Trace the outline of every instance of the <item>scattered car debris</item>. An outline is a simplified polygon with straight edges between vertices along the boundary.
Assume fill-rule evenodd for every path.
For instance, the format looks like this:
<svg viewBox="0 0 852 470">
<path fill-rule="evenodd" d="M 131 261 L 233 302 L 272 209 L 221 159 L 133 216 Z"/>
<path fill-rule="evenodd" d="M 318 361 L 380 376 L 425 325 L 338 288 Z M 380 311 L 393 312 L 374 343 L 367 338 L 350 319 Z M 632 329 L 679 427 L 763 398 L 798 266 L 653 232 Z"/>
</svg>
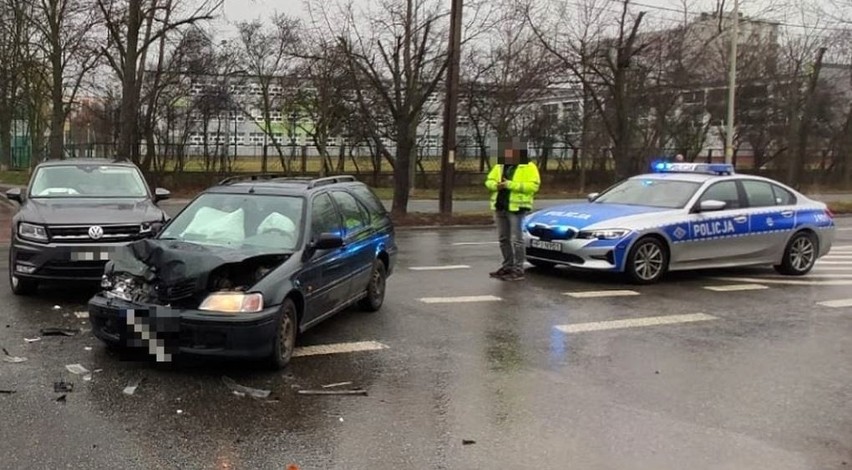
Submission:
<svg viewBox="0 0 852 470">
<path fill-rule="evenodd" d="M 74 384 L 69 382 L 65 382 L 63 379 L 58 382 L 54 382 L 54 390 L 56 393 L 73 392 Z"/>
<path fill-rule="evenodd" d="M 346 382 L 334 383 L 332 384 L 322 385 L 322 388 L 331 388 L 338 387 L 346 385 L 350 385 L 352 384 L 351 380 Z"/>
<path fill-rule="evenodd" d="M 467 439 L 463 439 L 462 442 L 463 445 L 471 445 L 476 444 L 476 441 Z"/>
<path fill-rule="evenodd" d="M 177 410 L 177 414 L 182 414 L 183 412 L 183 410 L 179 409 Z"/>
<path fill-rule="evenodd" d="M 88 374 L 89 372 L 86 368 L 79 364 L 71 364 L 65 366 L 68 371 L 74 374 L 79 375 L 84 374 Z"/>
<path fill-rule="evenodd" d="M 123 389 L 123 393 L 127 395 L 133 395 L 138 387 L 141 383 L 143 380 L 143 378 L 137 378 L 132 381 Z"/>
<path fill-rule="evenodd" d="M 348 390 L 298 390 L 297 393 L 301 395 L 359 395 L 368 396 L 368 391 L 361 389 L 352 389 Z"/>
<path fill-rule="evenodd" d="M 77 318 L 86 319 L 84 318 L 89 318 L 89 314 L 88 311 L 78 311 L 73 313 Z"/>
<path fill-rule="evenodd" d="M 4 354 L 3 361 L 9 363 L 21 363 L 27 361 L 27 357 L 22 357 L 12 356 L 5 348 L 1 348 Z"/>
<path fill-rule="evenodd" d="M 85 349 L 83 350 L 88 351 L 92 351 L 92 347 L 88 346 L 87 346 L 83 348 Z"/>
<path fill-rule="evenodd" d="M 243 396 L 247 394 L 255 398 L 266 398 L 272 393 L 268 390 L 264 390 L 252 388 L 241 385 L 238 384 L 228 377 L 223 375 L 222 380 L 235 394 Z"/>
<path fill-rule="evenodd" d="M 0 394 L 12 394 L 16 393 L 16 390 L 6 389 L 0 389 Z"/>
<path fill-rule="evenodd" d="M 66 403 L 66 395 L 64 394 L 62 395 L 56 399 L 57 402 Z"/>
<path fill-rule="evenodd" d="M 80 329 L 64 328 L 44 328 L 40 330 L 40 331 L 43 336 L 74 336 L 80 333 Z"/>
<path fill-rule="evenodd" d="M 57 310 L 61 309 L 61 306 L 59 305 L 54 305 L 53 308 L 53 310 Z"/>
<path fill-rule="evenodd" d="M 41 337 L 37 337 L 35 338 L 24 338 L 25 342 L 30 343 L 41 341 L 42 338 Z"/>
</svg>

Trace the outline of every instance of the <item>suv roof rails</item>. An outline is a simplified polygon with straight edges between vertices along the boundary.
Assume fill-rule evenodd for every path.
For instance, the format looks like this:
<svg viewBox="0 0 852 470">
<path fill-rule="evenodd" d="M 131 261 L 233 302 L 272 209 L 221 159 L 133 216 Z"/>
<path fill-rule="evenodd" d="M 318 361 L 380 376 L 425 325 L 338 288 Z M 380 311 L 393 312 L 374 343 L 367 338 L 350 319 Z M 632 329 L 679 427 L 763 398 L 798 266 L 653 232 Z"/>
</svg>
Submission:
<svg viewBox="0 0 852 470">
<path fill-rule="evenodd" d="M 231 176 L 220 181 L 218 185 L 226 185 L 242 181 L 247 181 L 270 180 L 277 179 L 296 182 L 296 181 L 303 182 L 307 184 L 308 189 L 323 185 L 344 182 L 354 182 L 358 181 L 354 176 L 346 175 L 319 178 L 303 177 L 295 177 L 289 176 L 283 173 L 261 173 L 257 174 L 247 174 Z"/>
<path fill-rule="evenodd" d="M 314 188 L 318 186 L 343 182 L 354 182 L 358 181 L 354 176 L 348 175 L 339 175 L 341 176 L 336 176 L 320 178 L 312 180 L 308 185 L 308 189 Z"/>
</svg>

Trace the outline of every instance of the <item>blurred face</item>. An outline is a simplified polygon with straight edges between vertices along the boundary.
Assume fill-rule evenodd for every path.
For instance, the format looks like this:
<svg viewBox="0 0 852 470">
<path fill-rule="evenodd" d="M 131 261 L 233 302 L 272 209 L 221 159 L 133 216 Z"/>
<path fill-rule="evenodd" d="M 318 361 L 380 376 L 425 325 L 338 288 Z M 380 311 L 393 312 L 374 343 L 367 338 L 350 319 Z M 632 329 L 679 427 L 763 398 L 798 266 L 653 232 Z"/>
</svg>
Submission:
<svg viewBox="0 0 852 470">
<path fill-rule="evenodd" d="M 515 149 L 506 149 L 504 152 L 504 164 L 516 164 L 519 156 L 519 152 Z"/>
</svg>

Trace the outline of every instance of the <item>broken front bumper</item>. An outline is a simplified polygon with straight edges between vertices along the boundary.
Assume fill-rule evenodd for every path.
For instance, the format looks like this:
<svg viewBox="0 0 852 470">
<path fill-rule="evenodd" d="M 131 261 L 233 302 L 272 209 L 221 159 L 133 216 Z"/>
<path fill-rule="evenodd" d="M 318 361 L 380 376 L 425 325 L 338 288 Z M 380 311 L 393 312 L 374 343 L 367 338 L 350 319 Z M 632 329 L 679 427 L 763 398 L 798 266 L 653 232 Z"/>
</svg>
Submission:
<svg viewBox="0 0 852 470">
<path fill-rule="evenodd" d="M 149 350 L 152 340 L 170 355 L 179 354 L 235 358 L 262 358 L 271 355 L 280 313 L 277 307 L 267 308 L 258 313 L 242 314 L 221 314 L 196 310 L 176 309 L 155 305 L 143 305 L 105 297 L 99 293 L 89 301 L 88 310 L 93 334 L 107 344 L 131 348 L 141 347 Z"/>
</svg>

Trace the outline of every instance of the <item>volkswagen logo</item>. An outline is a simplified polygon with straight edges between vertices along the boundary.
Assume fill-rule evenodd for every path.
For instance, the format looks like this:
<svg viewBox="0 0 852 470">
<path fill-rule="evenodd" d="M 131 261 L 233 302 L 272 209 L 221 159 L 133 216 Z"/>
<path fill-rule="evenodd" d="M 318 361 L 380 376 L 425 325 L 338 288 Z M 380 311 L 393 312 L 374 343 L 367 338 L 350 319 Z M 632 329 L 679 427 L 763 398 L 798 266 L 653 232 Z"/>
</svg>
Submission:
<svg viewBox="0 0 852 470">
<path fill-rule="evenodd" d="M 88 233 L 89 237 L 96 240 L 101 238 L 104 234 L 103 228 L 99 226 L 91 226 L 88 231 Z"/>
</svg>

